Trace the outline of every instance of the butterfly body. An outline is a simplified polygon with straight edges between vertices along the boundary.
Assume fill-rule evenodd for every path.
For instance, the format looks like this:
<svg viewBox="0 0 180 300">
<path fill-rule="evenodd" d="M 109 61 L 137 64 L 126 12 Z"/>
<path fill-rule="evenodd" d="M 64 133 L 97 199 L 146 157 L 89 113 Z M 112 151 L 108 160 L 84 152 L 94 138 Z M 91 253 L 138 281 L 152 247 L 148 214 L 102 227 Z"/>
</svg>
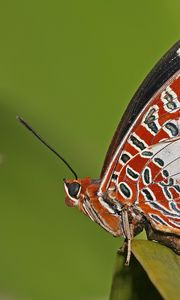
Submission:
<svg viewBox="0 0 180 300">
<path fill-rule="evenodd" d="M 155 67 L 142 84 L 131 101 L 116 131 L 106 156 L 101 175 L 99 180 L 91 180 L 90 178 L 65 181 L 65 191 L 70 203 L 73 199 L 69 193 L 68 184 L 79 183 L 79 193 L 75 200 L 76 204 L 82 212 L 114 236 L 123 236 L 128 242 L 145 227 L 148 238 L 156 240 L 170 247 L 179 254 L 180 252 L 180 43 L 178 41 L 160 61 Z"/>
<path fill-rule="evenodd" d="M 122 236 L 126 237 L 124 230 L 124 226 L 122 218 L 124 211 L 127 211 L 128 217 L 131 221 L 134 236 L 138 233 L 143 229 L 142 225 L 144 221 L 143 215 L 141 213 L 138 209 L 135 204 L 127 203 L 122 197 L 121 201 L 117 200 L 116 194 L 119 192 L 114 188 L 109 190 L 105 193 L 99 194 L 100 181 L 92 180 L 88 177 L 84 179 L 70 180 L 65 181 L 65 189 L 67 194 L 66 202 L 68 206 L 78 206 L 81 212 L 82 212 L 92 220 L 98 224 L 113 235 L 117 237 Z M 72 198 L 67 191 L 67 186 L 70 184 L 74 184 L 79 182 L 79 186 L 84 186 L 79 195 L 78 200 L 75 205 L 71 205 L 72 201 Z M 84 189 L 85 185 L 87 187 Z"/>
</svg>

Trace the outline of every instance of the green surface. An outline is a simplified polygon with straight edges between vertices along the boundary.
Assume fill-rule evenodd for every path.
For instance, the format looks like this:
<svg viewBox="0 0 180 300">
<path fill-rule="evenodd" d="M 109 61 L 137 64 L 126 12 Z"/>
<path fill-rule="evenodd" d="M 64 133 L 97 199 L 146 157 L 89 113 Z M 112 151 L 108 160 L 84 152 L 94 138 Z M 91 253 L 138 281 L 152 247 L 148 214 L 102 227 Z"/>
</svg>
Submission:
<svg viewBox="0 0 180 300">
<path fill-rule="evenodd" d="M 38 300 L 43 299 L 82 300 L 107 300 L 110 288 L 115 253 L 121 241 L 113 238 L 74 209 L 70 209 L 65 206 L 62 179 L 72 177 L 66 167 L 33 138 L 15 119 L 16 114 L 23 116 L 51 143 L 61 152 L 77 171 L 80 177 L 89 176 L 97 179 L 110 140 L 117 124 L 129 100 L 144 77 L 154 64 L 180 36 L 179 21 L 180 2 L 173 0 L 169 3 L 162 0 L 148 3 L 144 1 L 134 1 L 130 2 L 101 0 L 91 1 L 32 1 L 8 0 L 0 3 L 0 134 L 1 138 L 0 149 L 2 163 L 0 167 L 0 196 L 1 200 L 0 217 L 0 295 L 8 295 L 11 299 Z"/>
<path fill-rule="evenodd" d="M 112 285 L 109 300 L 152 300 L 179 300 L 180 292 L 180 256 L 176 255 L 172 250 L 156 242 L 144 240 L 134 239 L 132 242 L 132 253 L 129 267 L 125 266 L 126 253 L 116 254 L 115 268 L 112 281 Z"/>
<path fill-rule="evenodd" d="M 147 273 L 151 281 L 160 293 L 165 300 L 179 300 L 180 292 L 180 257 L 167 247 L 163 246 L 158 243 L 148 241 L 140 240 L 134 240 L 132 244 L 132 251 L 135 256 L 142 266 Z"/>
<path fill-rule="evenodd" d="M 115 267 L 112 282 L 111 290 L 109 300 L 145 300 L 143 299 L 150 300 L 161 300 L 163 299 L 153 285 L 149 279 L 147 274 L 142 267 L 138 261 L 132 253 L 129 267 L 125 266 L 126 253 L 122 254 L 116 254 Z M 147 245 L 148 241 L 142 241 L 136 240 L 133 244 L 139 245 L 144 248 L 145 246 L 147 253 L 151 252 Z M 146 268 L 146 271 L 150 269 L 150 265 L 149 268 Z M 143 255 L 139 255 L 143 259 Z M 147 260 L 147 254 L 146 257 Z"/>
</svg>

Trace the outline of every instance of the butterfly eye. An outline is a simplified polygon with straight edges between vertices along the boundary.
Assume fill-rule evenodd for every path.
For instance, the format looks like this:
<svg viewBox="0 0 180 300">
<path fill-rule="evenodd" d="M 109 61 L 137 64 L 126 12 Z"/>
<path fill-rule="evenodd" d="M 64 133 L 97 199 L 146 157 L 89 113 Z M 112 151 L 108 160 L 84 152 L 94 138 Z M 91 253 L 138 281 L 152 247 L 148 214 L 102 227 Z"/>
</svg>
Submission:
<svg viewBox="0 0 180 300">
<path fill-rule="evenodd" d="M 66 184 L 67 186 L 69 195 L 73 198 L 78 198 L 79 194 L 80 194 L 81 186 L 78 182 L 75 182 Z"/>
</svg>

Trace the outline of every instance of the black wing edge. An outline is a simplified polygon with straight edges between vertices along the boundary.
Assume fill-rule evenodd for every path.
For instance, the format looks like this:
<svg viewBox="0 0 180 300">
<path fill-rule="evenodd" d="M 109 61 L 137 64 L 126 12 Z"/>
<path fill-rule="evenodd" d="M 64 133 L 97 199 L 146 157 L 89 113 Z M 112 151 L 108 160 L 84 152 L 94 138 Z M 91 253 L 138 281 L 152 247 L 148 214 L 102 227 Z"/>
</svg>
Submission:
<svg viewBox="0 0 180 300">
<path fill-rule="evenodd" d="M 106 170 L 118 146 L 123 138 L 127 132 L 129 128 L 144 107 L 151 98 L 161 87 L 164 83 L 180 69 L 180 53 L 177 53 L 177 50 L 180 49 L 180 40 L 174 44 L 169 50 L 158 62 L 144 80 L 135 94 L 127 107 L 121 120 L 116 130 L 108 150 L 106 155 L 100 176 L 101 179 L 104 175 Z"/>
</svg>

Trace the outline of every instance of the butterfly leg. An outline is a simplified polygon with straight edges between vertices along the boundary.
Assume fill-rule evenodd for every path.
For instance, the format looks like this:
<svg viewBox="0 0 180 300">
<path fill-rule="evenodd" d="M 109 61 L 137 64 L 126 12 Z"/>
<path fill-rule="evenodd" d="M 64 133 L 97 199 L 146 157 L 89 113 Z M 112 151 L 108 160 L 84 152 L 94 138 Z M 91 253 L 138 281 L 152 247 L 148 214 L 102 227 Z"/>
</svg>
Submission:
<svg viewBox="0 0 180 300">
<path fill-rule="evenodd" d="M 125 239 L 125 247 L 127 247 L 127 254 L 125 264 L 127 266 L 129 265 L 131 254 L 131 243 L 133 235 L 132 232 L 133 232 L 132 230 L 132 226 L 129 222 L 128 214 L 127 209 L 124 209 L 122 212 L 122 222 L 123 228 Z"/>
<path fill-rule="evenodd" d="M 117 251 L 117 253 L 121 254 L 125 252 L 126 250 L 127 252 L 127 239 L 125 238 L 123 242 L 122 246 L 120 246 L 120 247 Z"/>
</svg>

